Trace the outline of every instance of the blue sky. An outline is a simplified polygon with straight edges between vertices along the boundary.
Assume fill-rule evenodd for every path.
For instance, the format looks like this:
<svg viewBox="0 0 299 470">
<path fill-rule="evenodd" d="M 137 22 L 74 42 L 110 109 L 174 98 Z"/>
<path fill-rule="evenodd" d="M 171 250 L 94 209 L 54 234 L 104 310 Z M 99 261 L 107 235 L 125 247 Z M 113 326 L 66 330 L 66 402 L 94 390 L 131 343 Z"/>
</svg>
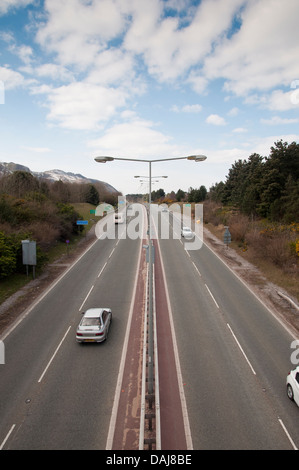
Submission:
<svg viewBox="0 0 299 470">
<path fill-rule="evenodd" d="M 156 183 L 153 189 L 162 187 L 167 191 L 210 186 L 224 179 L 235 160 L 248 158 L 254 151 L 266 157 L 275 141 L 299 142 L 299 58 L 298 0 L 32 0 L 0 0 L 0 161 L 21 163 L 36 171 L 59 169 L 106 181 L 124 193 L 146 192 L 146 188 L 133 175 L 148 175 L 147 164 L 115 161 L 101 166 L 93 160 L 98 155 L 153 159 L 202 154 L 208 158 L 204 163 L 185 161 L 153 164 L 153 176 L 167 175 L 168 179 Z"/>
</svg>

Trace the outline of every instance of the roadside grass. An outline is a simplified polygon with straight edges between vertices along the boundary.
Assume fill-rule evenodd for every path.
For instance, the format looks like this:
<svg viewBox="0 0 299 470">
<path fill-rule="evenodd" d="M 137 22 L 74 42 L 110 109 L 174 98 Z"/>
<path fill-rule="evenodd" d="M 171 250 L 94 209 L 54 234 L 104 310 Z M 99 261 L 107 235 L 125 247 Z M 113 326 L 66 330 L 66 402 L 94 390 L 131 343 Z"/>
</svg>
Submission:
<svg viewBox="0 0 299 470">
<path fill-rule="evenodd" d="M 48 265 L 53 263 L 65 255 L 71 254 L 81 240 L 86 236 L 88 232 L 97 221 L 94 214 L 90 214 L 90 210 L 96 209 L 94 205 L 86 203 L 75 203 L 77 204 L 72 204 L 77 212 L 80 214 L 80 219 L 84 220 L 88 220 L 88 225 L 84 227 L 81 233 L 70 238 L 69 243 L 58 241 L 56 243 L 47 253 L 47 261 L 41 266 L 37 268 L 35 274 L 36 278 L 44 272 Z M 3 302 L 33 279 L 32 271 L 32 267 L 29 266 L 28 273 L 28 277 L 26 273 L 26 267 L 24 266 L 24 273 L 17 273 L 0 281 L 0 304 Z"/>
<path fill-rule="evenodd" d="M 262 251 L 257 255 L 256 251 L 252 247 L 236 241 L 232 240 L 232 241 L 228 248 L 235 250 L 236 253 L 255 266 L 268 281 L 284 289 L 292 296 L 299 300 L 298 264 L 291 269 L 278 266 L 265 257 L 263 255 Z M 222 242 L 225 229 L 221 223 L 217 226 L 211 223 L 205 223 L 205 227 Z"/>
</svg>

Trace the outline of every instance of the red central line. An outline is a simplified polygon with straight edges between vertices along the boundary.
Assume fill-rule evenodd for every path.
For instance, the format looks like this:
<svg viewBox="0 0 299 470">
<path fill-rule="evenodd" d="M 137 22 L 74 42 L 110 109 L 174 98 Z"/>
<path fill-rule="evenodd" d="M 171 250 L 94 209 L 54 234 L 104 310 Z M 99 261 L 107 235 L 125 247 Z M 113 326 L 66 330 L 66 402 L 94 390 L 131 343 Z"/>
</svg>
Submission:
<svg viewBox="0 0 299 470">
<path fill-rule="evenodd" d="M 162 450 L 187 450 L 187 445 L 185 433 L 183 415 L 176 369 L 170 322 L 169 317 L 170 313 L 168 307 L 161 262 L 156 239 L 153 243 L 156 245 L 155 254 L 155 285 L 156 307 L 157 340 L 158 346 L 159 368 L 160 411 L 161 429 L 161 446 Z"/>
</svg>

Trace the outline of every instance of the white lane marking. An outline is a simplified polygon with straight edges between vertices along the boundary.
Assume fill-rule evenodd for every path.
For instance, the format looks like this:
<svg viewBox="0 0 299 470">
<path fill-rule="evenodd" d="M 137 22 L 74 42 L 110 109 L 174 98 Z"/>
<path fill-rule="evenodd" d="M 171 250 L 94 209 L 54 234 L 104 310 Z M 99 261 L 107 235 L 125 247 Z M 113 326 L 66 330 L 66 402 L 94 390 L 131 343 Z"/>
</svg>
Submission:
<svg viewBox="0 0 299 470">
<path fill-rule="evenodd" d="M 298 449 L 295 444 L 290 435 L 283 422 L 279 417 L 278 420 L 280 423 L 283 429 L 291 444 L 294 450 L 298 450 Z"/>
<path fill-rule="evenodd" d="M 4 335 L 0 337 L 3 340 L 7 338 L 12 332 L 30 313 L 49 293 L 69 272 L 87 253 L 99 240 L 97 238 L 83 253 L 61 276 L 35 301 L 25 312 L 12 326 L 12 327 L 8 329 Z"/>
<path fill-rule="evenodd" d="M 9 438 L 14 429 L 16 425 L 14 424 L 13 424 L 6 436 L 2 443 L 0 447 L 0 451 L 1 451 Z"/>
<path fill-rule="evenodd" d="M 201 277 L 201 274 L 196 265 L 192 260 L 192 263 L 199 276 Z"/>
<path fill-rule="evenodd" d="M 205 286 L 207 289 L 210 295 L 218 309 L 219 309 L 219 306 L 216 301 L 208 286 L 207 285 L 206 283 Z"/>
<path fill-rule="evenodd" d="M 230 330 L 232 335 L 236 342 L 243 355 L 246 360 L 254 375 L 256 375 L 256 373 L 248 358 L 239 342 L 234 333 L 229 324 L 227 322 L 227 325 L 229 329 Z"/>
<path fill-rule="evenodd" d="M 66 332 L 59 344 L 51 358 L 43 372 L 38 381 L 38 383 L 40 383 L 55 357 L 58 351 L 66 337 L 68 333 L 71 328 L 71 326 L 70 325 Z"/>
<path fill-rule="evenodd" d="M 79 311 L 81 310 L 83 306 L 90 294 L 94 287 L 94 286 L 93 284 L 89 291 L 81 305 L 79 309 Z"/>
<path fill-rule="evenodd" d="M 99 278 L 103 272 L 107 264 L 107 262 L 105 262 L 104 266 L 102 268 L 97 277 Z"/>
<path fill-rule="evenodd" d="M 261 304 L 275 319 L 290 335 L 293 339 L 297 339 L 296 332 L 294 332 L 292 328 L 288 325 L 284 323 L 284 321 L 277 316 L 274 311 L 271 310 L 265 303 L 254 291 L 226 262 L 205 242 L 203 242 L 204 246 L 216 257 L 221 261 L 221 262 L 246 288 Z"/>
</svg>

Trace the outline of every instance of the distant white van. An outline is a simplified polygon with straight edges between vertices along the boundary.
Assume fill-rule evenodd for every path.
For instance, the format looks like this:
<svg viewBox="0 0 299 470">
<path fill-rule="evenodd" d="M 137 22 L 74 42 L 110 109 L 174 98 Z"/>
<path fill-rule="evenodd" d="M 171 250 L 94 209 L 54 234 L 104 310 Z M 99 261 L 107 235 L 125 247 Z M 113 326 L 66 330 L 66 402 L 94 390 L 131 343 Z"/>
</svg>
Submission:
<svg viewBox="0 0 299 470">
<path fill-rule="evenodd" d="M 115 213 L 114 216 L 114 220 L 115 224 L 125 223 L 124 222 L 124 213 L 122 212 L 118 213 Z"/>
</svg>

